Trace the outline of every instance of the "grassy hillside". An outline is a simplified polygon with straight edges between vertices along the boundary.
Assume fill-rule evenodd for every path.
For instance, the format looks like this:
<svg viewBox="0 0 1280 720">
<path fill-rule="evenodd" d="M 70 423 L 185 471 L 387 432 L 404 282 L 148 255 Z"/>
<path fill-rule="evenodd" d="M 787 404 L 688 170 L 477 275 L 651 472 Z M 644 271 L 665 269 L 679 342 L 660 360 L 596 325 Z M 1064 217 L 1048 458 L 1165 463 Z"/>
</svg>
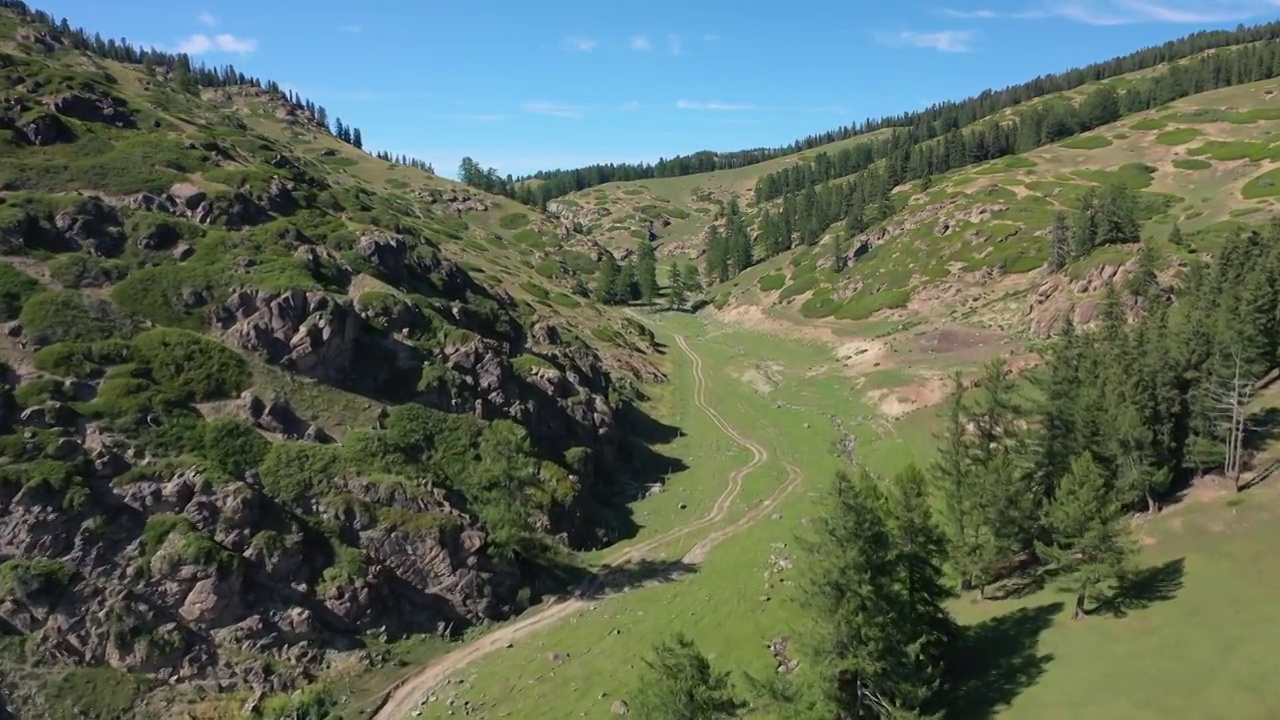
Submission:
<svg viewBox="0 0 1280 720">
<path fill-rule="evenodd" d="M 636 532 L 626 503 L 638 486 L 655 480 L 666 460 L 648 451 L 638 386 L 663 379 L 650 332 L 621 312 L 591 303 L 576 277 L 593 271 L 599 248 L 536 211 L 370 155 L 334 137 L 296 102 L 256 81 L 208 80 L 216 74 L 155 52 L 138 64 L 121 61 L 129 54 L 15 8 L 0 11 L 0 323 L 0 713 L 23 717 L 230 716 L 242 708 L 289 707 L 292 688 L 335 666 L 356 683 L 401 657 L 421 657 L 429 642 L 523 610 L 577 572 L 570 547 L 599 547 Z"/>
<path fill-rule="evenodd" d="M 1039 270 L 1049 257 L 1048 230 L 1056 211 L 1073 212 L 1086 190 L 1119 183 L 1139 192 L 1144 241 L 1159 251 L 1162 265 L 1171 266 L 1193 254 L 1213 250 L 1225 232 L 1263 222 L 1277 207 L 1277 161 L 1280 157 L 1280 81 L 1265 81 L 1198 95 L 1032 152 L 980 164 L 937 177 L 926 192 L 915 183 L 896 189 L 893 199 L 902 210 L 882 227 L 872 231 L 876 247 L 841 273 L 832 272 L 828 235 L 821 243 L 766 261 L 717 290 L 716 306 L 757 305 L 793 318 L 855 320 L 873 317 L 899 321 L 946 316 L 1022 331 L 1042 330 L 1042 317 L 1034 313 L 1061 289 Z M 1106 246 L 1066 269 L 1069 276 L 1080 281 L 1108 265 L 1110 273 L 1137 255 L 1139 245 Z M 1177 248 L 1166 241 L 1176 222 L 1185 240 Z"/>
<path fill-rule="evenodd" d="M 647 227 L 652 221 L 658 236 L 658 252 L 660 256 L 686 256 L 700 254 L 703 233 L 730 198 L 736 196 L 740 202 L 750 202 L 756 182 L 762 176 L 798 163 L 810 162 L 820 152 L 836 152 L 847 147 L 874 141 L 885 136 L 887 131 L 874 132 L 821 146 L 812 150 L 739 168 L 685 176 L 610 183 L 586 190 L 552 201 L 548 206 L 549 212 L 577 220 L 584 230 L 603 245 L 621 254 L 647 240 Z"/>
</svg>

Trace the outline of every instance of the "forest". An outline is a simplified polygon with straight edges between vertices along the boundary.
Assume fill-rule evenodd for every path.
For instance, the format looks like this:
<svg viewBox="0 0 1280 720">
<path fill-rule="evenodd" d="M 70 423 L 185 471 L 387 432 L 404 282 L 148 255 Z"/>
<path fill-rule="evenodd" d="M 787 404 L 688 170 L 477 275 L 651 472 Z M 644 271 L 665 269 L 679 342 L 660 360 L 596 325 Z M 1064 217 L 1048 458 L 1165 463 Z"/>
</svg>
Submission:
<svg viewBox="0 0 1280 720">
<path fill-rule="evenodd" d="M 543 171 L 522 177 L 502 176 L 493 168 L 460 176 L 461 181 L 488 192 L 505 195 L 532 207 L 543 207 L 552 199 L 605 183 L 687 175 L 748 166 L 885 129 L 900 129 L 904 137 L 878 157 L 909 158 L 913 147 L 967 128 L 996 114 L 1050 94 L 1073 90 L 1091 83 L 1185 59 L 1210 50 L 1251 43 L 1264 43 L 1262 52 L 1245 47 L 1251 57 L 1232 60 L 1229 64 L 1213 63 L 1205 77 L 1200 67 L 1194 71 L 1176 70 L 1156 83 L 1155 93 L 1135 93 L 1122 107 L 1125 114 L 1147 109 L 1192 93 L 1273 77 L 1280 73 L 1273 41 L 1280 38 L 1280 21 L 1232 30 L 1203 31 L 1119 57 L 1035 79 L 999 90 L 988 90 L 964 100 L 936 103 L 925 110 L 888 116 L 812 135 L 778 147 L 725 152 L 706 151 L 660 160 L 653 164 L 602 163 L 580 168 Z M 1019 143 L 1035 135 L 1039 144 L 1022 147 L 1019 151 L 1051 142 L 1088 128 L 1065 132 L 1068 126 L 1046 125 L 1040 127 L 1040 135 L 1027 128 L 1025 137 L 1014 135 Z M 970 163 L 1002 156 L 974 152 L 983 147 L 980 140 L 964 140 Z M 936 174 L 961 165 L 943 163 L 937 159 L 916 169 Z M 775 194 L 756 194 L 760 201 L 780 196 L 784 189 L 798 190 L 786 180 L 773 180 L 781 184 Z M 950 163 L 958 153 L 952 140 L 945 150 Z M 1175 96 L 1168 93 L 1189 85 L 1198 88 Z M 831 158 L 834 168 L 852 167 L 839 158 Z M 856 168 L 827 178 L 844 177 L 862 168 Z"/>
<path fill-rule="evenodd" d="M 1177 285 L 1159 282 L 1149 251 L 1127 286 L 1107 293 L 1096 329 L 1078 332 L 1069 322 L 1044 352 L 1044 364 L 1020 382 L 998 361 L 988 365 L 976 389 L 966 393 L 957 375 L 935 459 L 928 467 L 908 466 L 888 481 L 855 466 L 839 472 L 805 544 L 797 597 L 807 612 L 794 639 L 806 671 L 761 679 L 749 677 L 737 691 L 726 668 L 715 668 L 686 637 L 661 642 L 645 657 L 636 706 L 638 717 L 725 718 L 747 706 L 770 707 L 788 716 L 883 720 L 951 716 L 975 690 L 976 640 L 950 616 L 945 603 L 965 593 L 984 600 L 1052 582 L 1073 596 L 1071 618 L 1081 622 L 1121 602 L 1153 570 L 1137 566 L 1133 514 L 1155 515 L 1195 478 L 1212 473 L 1236 491 L 1269 419 L 1245 411 L 1254 392 L 1271 379 L 1280 360 L 1280 301 L 1272 290 L 1280 280 L 1280 220 L 1266 230 L 1231 235 L 1212 265 L 1192 259 Z M 1089 211 L 1082 209 L 1068 233 L 1086 233 Z M 676 716 L 671 708 L 699 708 Z"/>
</svg>

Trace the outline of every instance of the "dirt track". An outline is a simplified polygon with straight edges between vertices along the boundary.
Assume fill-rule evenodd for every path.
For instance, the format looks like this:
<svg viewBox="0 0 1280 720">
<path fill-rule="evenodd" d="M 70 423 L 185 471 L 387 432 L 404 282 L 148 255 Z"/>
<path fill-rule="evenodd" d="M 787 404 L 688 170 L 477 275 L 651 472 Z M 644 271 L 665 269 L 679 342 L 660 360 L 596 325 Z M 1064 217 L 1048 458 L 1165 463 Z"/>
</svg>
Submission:
<svg viewBox="0 0 1280 720">
<path fill-rule="evenodd" d="M 695 384 L 694 402 L 725 435 L 751 452 L 752 459 L 729 475 L 725 488 L 708 513 L 696 520 L 624 549 L 606 559 L 599 568 L 567 597 L 550 601 L 541 608 L 532 610 L 515 622 L 495 630 L 458 649 L 432 661 L 396 688 L 372 720 L 402 720 L 418 707 L 422 698 L 445 679 L 471 662 L 514 641 L 577 612 L 596 601 L 609 569 L 618 565 L 650 558 L 651 551 L 676 539 L 724 520 L 741 489 L 745 476 L 763 464 L 770 456 L 765 448 L 743 436 L 706 403 L 706 385 L 701 358 L 689 347 L 683 337 L 675 335 L 676 343 L 691 360 Z M 760 505 L 734 523 L 704 536 L 684 557 L 683 562 L 692 565 L 700 563 L 715 545 L 759 520 L 800 483 L 802 476 L 798 468 L 788 463 L 788 480 Z"/>
</svg>

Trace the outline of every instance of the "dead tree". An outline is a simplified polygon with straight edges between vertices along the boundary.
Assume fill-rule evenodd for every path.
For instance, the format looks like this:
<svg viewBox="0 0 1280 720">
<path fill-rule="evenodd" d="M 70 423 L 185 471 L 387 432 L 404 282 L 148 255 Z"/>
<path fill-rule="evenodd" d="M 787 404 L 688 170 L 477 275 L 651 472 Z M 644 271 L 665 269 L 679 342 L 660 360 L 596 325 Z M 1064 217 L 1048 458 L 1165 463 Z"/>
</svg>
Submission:
<svg viewBox="0 0 1280 720">
<path fill-rule="evenodd" d="M 1214 398 L 1216 413 L 1221 419 L 1226 429 L 1224 471 L 1225 476 L 1230 480 L 1236 492 L 1240 491 L 1240 478 L 1243 466 L 1244 454 L 1244 436 L 1248 426 L 1247 417 L 1247 409 L 1254 392 L 1254 380 L 1246 374 L 1240 355 L 1233 352 L 1234 370 L 1231 379 L 1224 382 Z"/>
</svg>

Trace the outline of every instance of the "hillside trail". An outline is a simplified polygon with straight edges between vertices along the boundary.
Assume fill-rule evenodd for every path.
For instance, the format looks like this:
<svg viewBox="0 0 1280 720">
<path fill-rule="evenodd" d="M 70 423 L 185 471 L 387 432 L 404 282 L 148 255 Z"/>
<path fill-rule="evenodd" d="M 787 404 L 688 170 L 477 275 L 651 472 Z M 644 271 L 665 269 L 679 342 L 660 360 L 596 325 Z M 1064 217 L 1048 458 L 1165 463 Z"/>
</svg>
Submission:
<svg viewBox="0 0 1280 720">
<path fill-rule="evenodd" d="M 770 456 L 767 449 L 742 435 L 708 404 L 702 359 L 681 336 L 673 334 L 678 346 L 690 358 L 695 384 L 694 403 L 727 437 L 750 452 L 752 459 L 729 475 L 724 489 L 710 510 L 700 518 L 624 549 L 604 560 L 598 568 L 566 597 L 555 599 L 513 623 L 499 628 L 429 663 L 394 689 L 391 695 L 371 720 L 402 720 L 418 708 L 423 697 L 448 677 L 472 662 L 523 637 L 584 609 L 599 600 L 611 570 L 620 565 L 641 560 L 661 559 L 654 550 L 674 540 L 722 521 L 727 517 L 747 475 L 767 461 Z M 795 466 L 787 462 L 788 479 L 758 506 L 732 524 L 708 534 L 683 556 L 682 562 L 689 565 L 700 564 L 713 547 L 734 534 L 750 526 L 779 504 L 802 481 L 802 472 Z M 651 582 L 616 591 L 621 592 L 647 585 Z"/>
</svg>

